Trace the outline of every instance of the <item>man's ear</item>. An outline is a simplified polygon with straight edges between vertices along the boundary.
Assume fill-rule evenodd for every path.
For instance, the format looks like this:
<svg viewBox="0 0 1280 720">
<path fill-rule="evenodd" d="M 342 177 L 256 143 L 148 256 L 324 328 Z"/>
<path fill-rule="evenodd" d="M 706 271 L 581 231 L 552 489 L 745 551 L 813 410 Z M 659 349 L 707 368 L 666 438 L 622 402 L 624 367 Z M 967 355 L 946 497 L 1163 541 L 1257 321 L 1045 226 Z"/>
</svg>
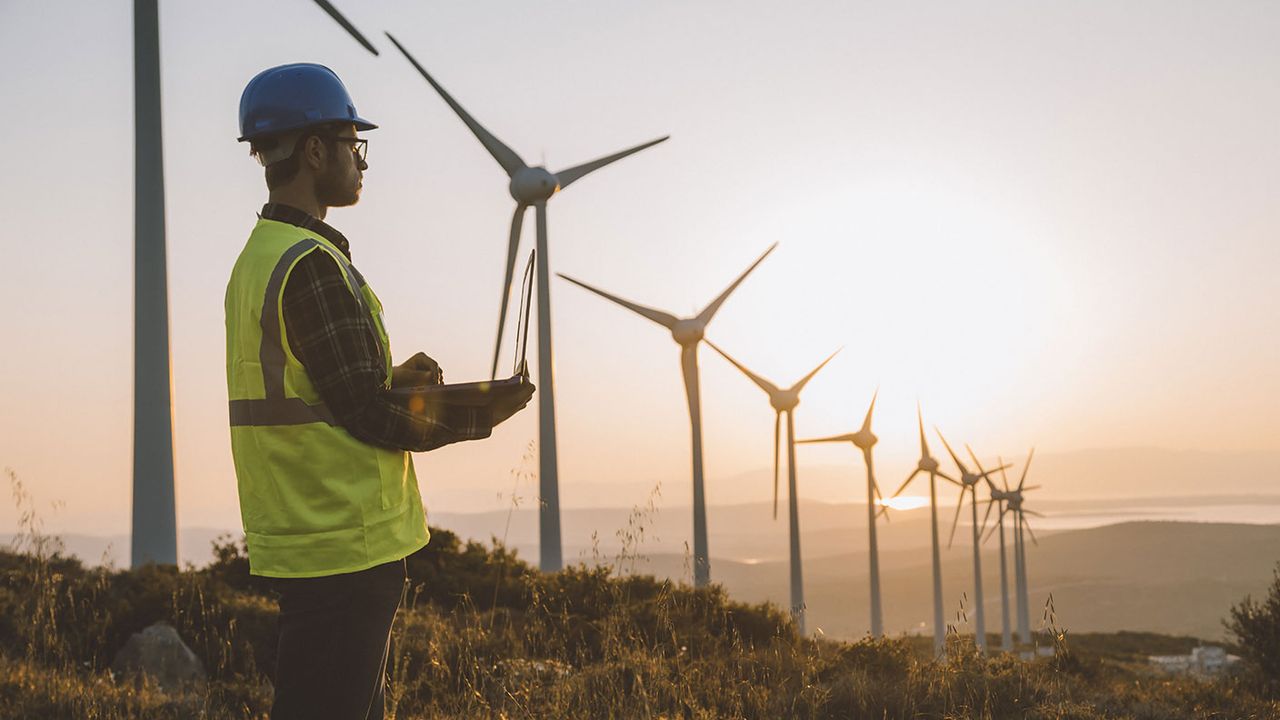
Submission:
<svg viewBox="0 0 1280 720">
<path fill-rule="evenodd" d="M 307 138 L 302 149 L 303 156 L 301 159 L 314 173 L 318 173 L 324 166 L 328 159 L 327 147 L 322 139 L 318 136 L 312 135 Z"/>
</svg>

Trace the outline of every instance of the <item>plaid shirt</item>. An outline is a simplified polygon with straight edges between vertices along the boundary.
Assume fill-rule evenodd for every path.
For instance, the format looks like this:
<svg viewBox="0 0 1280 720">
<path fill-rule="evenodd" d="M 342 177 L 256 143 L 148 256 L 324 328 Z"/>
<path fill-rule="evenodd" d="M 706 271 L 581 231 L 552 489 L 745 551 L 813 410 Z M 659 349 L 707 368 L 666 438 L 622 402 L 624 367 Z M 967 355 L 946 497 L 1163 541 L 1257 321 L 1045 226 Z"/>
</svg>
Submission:
<svg viewBox="0 0 1280 720">
<path fill-rule="evenodd" d="M 425 451 L 458 441 L 488 437 L 492 431 L 491 415 L 487 408 L 446 407 L 417 413 L 397 402 L 385 389 L 385 360 L 373 321 L 357 302 L 332 257 L 324 252 L 309 252 L 297 263 L 284 286 L 282 307 L 289 348 L 305 368 L 313 385 L 339 424 L 358 440 L 381 447 L 413 451 Z M 349 242 L 339 231 L 305 212 L 286 205 L 266 203 L 260 214 L 262 218 L 291 224 L 316 233 L 334 245 L 350 260 Z"/>
</svg>

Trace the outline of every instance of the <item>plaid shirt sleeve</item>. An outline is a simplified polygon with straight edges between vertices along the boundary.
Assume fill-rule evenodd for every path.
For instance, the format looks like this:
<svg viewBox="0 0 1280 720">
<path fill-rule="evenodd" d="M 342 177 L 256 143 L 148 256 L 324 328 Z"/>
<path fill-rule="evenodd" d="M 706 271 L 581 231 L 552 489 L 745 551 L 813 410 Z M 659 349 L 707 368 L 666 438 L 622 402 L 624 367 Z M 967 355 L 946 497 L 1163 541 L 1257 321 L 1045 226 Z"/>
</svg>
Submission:
<svg viewBox="0 0 1280 720">
<path fill-rule="evenodd" d="M 322 251 L 308 253 L 296 265 L 284 287 L 282 309 L 289 346 L 296 358 L 303 364 L 315 388 L 339 424 L 360 441 L 381 447 L 411 451 L 426 451 L 458 441 L 488 437 L 492 431 L 491 415 L 487 408 L 448 407 L 416 412 L 395 401 L 385 390 L 385 364 L 373 322 L 353 297 L 335 261 Z"/>
</svg>

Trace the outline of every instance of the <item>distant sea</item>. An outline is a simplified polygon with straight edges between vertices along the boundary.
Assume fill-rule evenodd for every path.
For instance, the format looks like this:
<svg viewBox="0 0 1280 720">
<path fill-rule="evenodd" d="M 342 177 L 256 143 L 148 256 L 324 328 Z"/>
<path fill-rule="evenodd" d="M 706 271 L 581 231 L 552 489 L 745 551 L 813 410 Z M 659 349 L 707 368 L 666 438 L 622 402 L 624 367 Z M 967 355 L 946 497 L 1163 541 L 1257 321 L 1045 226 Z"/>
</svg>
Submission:
<svg viewBox="0 0 1280 720">
<path fill-rule="evenodd" d="M 1139 521 L 1168 521 L 1218 523 L 1280 524 L 1280 498 L 1266 498 L 1264 502 L 1242 503 L 1238 501 L 1209 504 L 1155 503 L 1133 506 L 1096 507 L 1092 509 L 1046 510 L 1044 518 L 1033 518 L 1035 528 L 1049 530 L 1085 529 L 1124 522 Z"/>
</svg>

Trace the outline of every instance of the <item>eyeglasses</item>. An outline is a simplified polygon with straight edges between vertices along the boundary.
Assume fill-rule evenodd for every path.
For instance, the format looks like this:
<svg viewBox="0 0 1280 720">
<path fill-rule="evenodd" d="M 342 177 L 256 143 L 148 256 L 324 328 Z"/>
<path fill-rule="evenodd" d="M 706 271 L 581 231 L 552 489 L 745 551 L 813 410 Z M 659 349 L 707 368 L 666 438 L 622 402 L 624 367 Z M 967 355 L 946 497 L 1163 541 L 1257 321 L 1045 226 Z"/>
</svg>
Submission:
<svg viewBox="0 0 1280 720">
<path fill-rule="evenodd" d="M 332 135 L 325 135 L 326 139 L 351 143 L 353 152 L 360 162 L 364 162 L 367 156 L 368 147 L 368 143 L 367 139 Z"/>
</svg>

